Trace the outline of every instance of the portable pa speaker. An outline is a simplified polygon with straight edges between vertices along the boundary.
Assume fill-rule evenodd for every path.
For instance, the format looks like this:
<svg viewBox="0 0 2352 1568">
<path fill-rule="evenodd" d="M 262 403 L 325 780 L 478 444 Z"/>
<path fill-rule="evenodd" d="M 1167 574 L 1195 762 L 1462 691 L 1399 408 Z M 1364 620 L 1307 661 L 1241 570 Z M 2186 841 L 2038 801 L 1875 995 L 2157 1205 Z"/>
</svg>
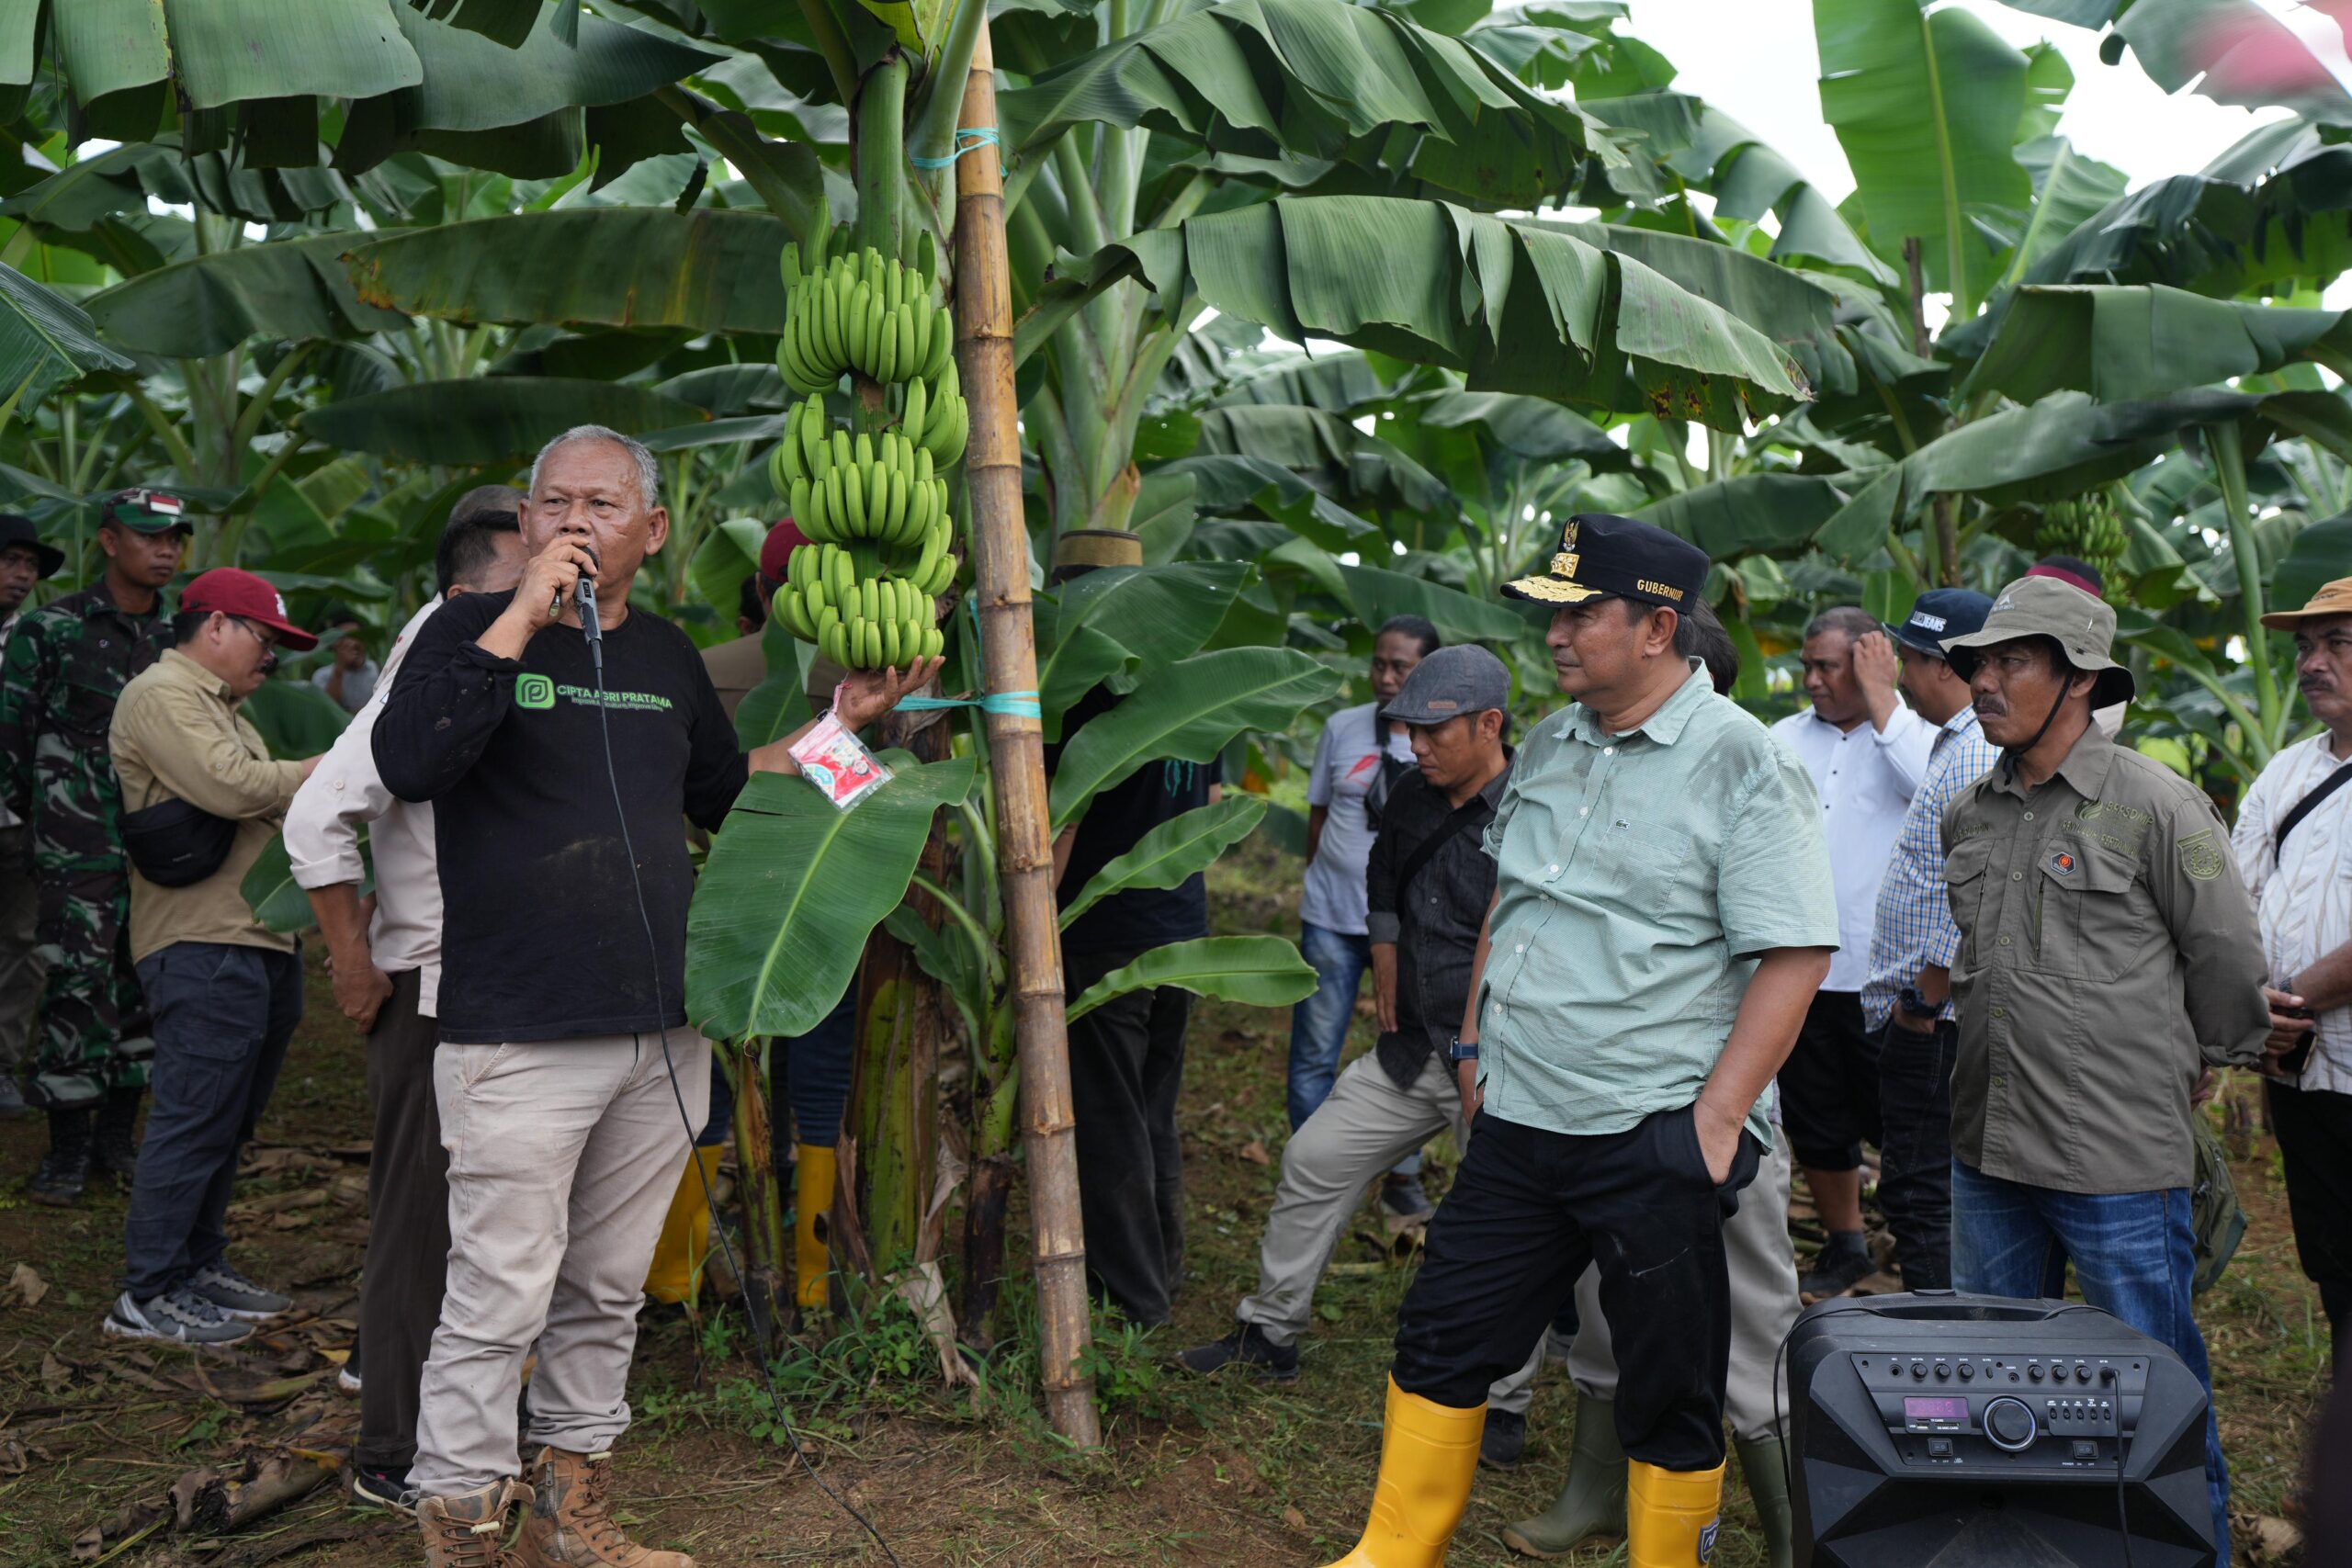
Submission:
<svg viewBox="0 0 2352 1568">
<path fill-rule="evenodd" d="M 2207 1399 L 2201 1385 L 2171 1350 L 2106 1313 L 2078 1304 L 1927 1292 L 1826 1301 L 1799 1316 L 1785 1345 L 1792 1404 L 1789 1446 L 1799 1568 L 2201 1568 L 2215 1561 L 2203 1461 Z"/>
</svg>

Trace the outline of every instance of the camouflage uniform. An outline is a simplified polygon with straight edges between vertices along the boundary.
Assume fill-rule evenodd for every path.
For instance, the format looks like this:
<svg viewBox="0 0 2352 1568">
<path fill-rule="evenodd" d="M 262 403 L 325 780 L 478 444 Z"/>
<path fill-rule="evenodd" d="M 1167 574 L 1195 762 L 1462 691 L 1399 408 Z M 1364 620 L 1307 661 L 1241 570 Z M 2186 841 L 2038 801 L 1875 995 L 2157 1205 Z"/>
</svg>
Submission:
<svg viewBox="0 0 2352 1568">
<path fill-rule="evenodd" d="M 37 888 L 40 953 L 49 966 L 28 1101 L 56 1111 L 96 1107 L 110 1089 L 143 1088 L 153 1046 L 149 1020 L 128 950 L 129 880 L 119 836 L 120 795 L 108 748 L 109 725 L 118 697 L 131 677 L 155 661 L 171 638 L 160 598 L 153 613 L 137 616 L 119 608 L 104 580 L 25 615 L 0 660 L 0 798 L 28 824 Z"/>
</svg>

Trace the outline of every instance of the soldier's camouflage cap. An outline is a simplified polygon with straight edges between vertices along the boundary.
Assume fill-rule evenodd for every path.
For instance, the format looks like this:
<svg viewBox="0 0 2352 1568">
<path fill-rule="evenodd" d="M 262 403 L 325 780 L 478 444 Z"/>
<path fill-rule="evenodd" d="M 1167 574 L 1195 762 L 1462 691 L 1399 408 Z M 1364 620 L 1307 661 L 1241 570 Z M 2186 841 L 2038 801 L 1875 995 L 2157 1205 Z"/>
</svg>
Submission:
<svg viewBox="0 0 2352 1568">
<path fill-rule="evenodd" d="M 101 521 L 114 523 L 143 535 L 154 535 L 175 530 L 192 534 L 193 528 L 186 514 L 188 507 L 180 497 L 166 491 L 144 488 L 121 490 L 107 497 L 101 506 Z"/>
</svg>

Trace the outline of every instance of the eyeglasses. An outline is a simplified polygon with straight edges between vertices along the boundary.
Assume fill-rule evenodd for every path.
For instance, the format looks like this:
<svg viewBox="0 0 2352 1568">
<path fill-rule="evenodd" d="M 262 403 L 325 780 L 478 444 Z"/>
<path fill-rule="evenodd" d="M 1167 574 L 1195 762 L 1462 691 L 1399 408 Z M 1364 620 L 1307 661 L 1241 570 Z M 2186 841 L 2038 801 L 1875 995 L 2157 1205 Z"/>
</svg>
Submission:
<svg viewBox="0 0 2352 1568">
<path fill-rule="evenodd" d="M 266 652 L 276 652 L 277 641 L 275 633 L 266 628 L 259 626 L 241 616 L 228 615 L 228 619 L 254 637 Z"/>
</svg>

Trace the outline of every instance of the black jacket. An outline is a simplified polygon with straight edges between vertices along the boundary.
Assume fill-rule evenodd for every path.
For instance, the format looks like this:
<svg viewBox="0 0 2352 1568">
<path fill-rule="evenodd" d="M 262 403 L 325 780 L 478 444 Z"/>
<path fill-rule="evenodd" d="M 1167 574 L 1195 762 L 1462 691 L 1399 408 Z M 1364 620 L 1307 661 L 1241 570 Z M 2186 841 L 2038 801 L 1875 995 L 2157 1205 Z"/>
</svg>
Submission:
<svg viewBox="0 0 2352 1568">
<path fill-rule="evenodd" d="M 1368 928 L 1371 942 L 1393 942 L 1397 950 L 1396 999 L 1397 1029 L 1382 1034 L 1374 1049 L 1381 1066 L 1401 1089 L 1418 1077 L 1432 1051 L 1443 1047 L 1458 1032 L 1466 1006 L 1476 941 L 1496 889 L 1497 865 L 1483 851 L 1483 831 L 1494 815 L 1510 773 L 1508 766 L 1458 810 L 1415 769 L 1396 784 L 1378 818 L 1367 872 Z M 1417 851 L 1458 816 L 1460 826 L 1404 881 Z"/>
</svg>

